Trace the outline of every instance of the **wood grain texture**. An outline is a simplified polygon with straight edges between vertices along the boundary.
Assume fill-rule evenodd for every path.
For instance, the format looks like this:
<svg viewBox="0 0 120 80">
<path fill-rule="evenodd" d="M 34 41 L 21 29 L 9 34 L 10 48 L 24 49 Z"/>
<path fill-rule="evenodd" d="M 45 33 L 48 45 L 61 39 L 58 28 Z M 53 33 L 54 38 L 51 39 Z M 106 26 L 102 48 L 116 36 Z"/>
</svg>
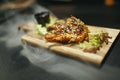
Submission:
<svg viewBox="0 0 120 80">
<path fill-rule="evenodd" d="M 93 53 L 85 52 L 77 46 L 76 48 L 76 45 L 70 45 L 72 46 L 68 45 L 51 42 L 48 42 L 40 36 L 33 33 L 29 33 L 25 35 L 23 35 L 21 39 L 22 39 L 22 41 L 35 46 L 42 47 L 52 50 L 60 54 L 64 55 L 78 59 L 80 59 L 87 62 L 93 63 L 99 65 L 101 64 L 108 52 L 111 46 L 115 40 L 118 35 L 120 31 L 120 30 L 116 29 L 107 28 L 94 26 L 87 25 L 88 29 L 89 27 L 90 32 L 103 31 L 107 32 L 109 33 L 109 37 L 110 36 L 113 38 L 109 40 L 109 44 L 108 45 L 104 44 L 102 46 L 99 51 L 96 52 L 98 53 Z"/>
</svg>

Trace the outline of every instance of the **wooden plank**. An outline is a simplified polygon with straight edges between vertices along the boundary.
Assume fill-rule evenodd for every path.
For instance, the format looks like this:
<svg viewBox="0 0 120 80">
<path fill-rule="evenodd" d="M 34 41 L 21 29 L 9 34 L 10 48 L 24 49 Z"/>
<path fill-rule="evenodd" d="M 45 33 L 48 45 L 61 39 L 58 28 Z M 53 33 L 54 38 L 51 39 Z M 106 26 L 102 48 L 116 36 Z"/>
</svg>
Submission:
<svg viewBox="0 0 120 80">
<path fill-rule="evenodd" d="M 105 31 L 109 33 L 109 35 L 113 38 L 109 40 L 109 44 L 108 45 L 104 44 L 102 46 L 104 47 L 100 48 L 100 50 L 96 52 L 98 53 L 93 53 L 85 52 L 81 49 L 79 47 L 66 45 L 60 44 L 53 42 L 48 42 L 40 36 L 37 35 L 33 33 L 29 33 L 25 35 L 22 36 L 22 40 L 23 42 L 27 42 L 29 44 L 34 45 L 39 47 L 43 47 L 57 52 L 60 54 L 68 56 L 75 58 L 80 59 L 84 61 L 90 62 L 96 64 L 100 65 L 104 59 L 108 52 L 111 46 L 115 40 L 120 31 L 120 30 L 116 29 L 112 29 L 108 28 L 100 27 L 87 25 L 87 26 L 91 32 L 98 31 Z"/>
</svg>

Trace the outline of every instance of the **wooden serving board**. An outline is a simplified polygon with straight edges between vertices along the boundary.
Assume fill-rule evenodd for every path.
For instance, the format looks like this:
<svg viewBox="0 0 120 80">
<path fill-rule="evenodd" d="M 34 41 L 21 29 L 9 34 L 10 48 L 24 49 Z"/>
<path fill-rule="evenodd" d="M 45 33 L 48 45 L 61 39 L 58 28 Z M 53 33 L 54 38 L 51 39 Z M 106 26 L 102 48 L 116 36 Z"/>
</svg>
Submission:
<svg viewBox="0 0 120 80">
<path fill-rule="evenodd" d="M 84 61 L 90 62 L 96 64 L 100 65 L 104 59 L 108 52 L 111 46 L 115 40 L 118 35 L 120 31 L 120 30 L 116 29 L 107 28 L 94 26 L 87 25 L 88 29 L 89 27 L 90 32 L 103 31 L 107 32 L 110 34 L 108 35 L 112 37 L 112 39 L 109 39 L 109 43 L 108 45 L 104 44 L 103 43 L 102 48 L 99 48 L 101 49 L 96 52 L 98 53 L 93 53 L 85 52 L 77 46 L 73 45 L 67 45 L 63 44 L 65 45 L 59 43 L 49 42 L 48 42 L 43 38 L 41 36 L 37 35 L 34 33 L 32 33 L 32 32 L 22 36 L 22 41 L 35 46 L 42 47 L 55 51 L 60 54 L 75 58 L 80 59 Z"/>
</svg>

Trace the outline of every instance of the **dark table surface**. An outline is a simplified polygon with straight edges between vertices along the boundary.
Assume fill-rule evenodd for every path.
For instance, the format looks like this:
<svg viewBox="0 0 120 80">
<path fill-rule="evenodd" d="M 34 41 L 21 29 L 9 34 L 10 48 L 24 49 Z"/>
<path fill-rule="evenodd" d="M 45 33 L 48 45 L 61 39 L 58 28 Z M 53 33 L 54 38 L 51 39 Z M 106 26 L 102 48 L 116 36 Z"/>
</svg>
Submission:
<svg viewBox="0 0 120 80">
<path fill-rule="evenodd" d="M 22 24 L 24 24 L 30 21 L 31 21 L 35 22 L 34 15 L 36 13 L 49 10 L 53 12 L 58 18 L 64 18 L 68 17 L 72 15 L 77 17 L 81 19 L 86 23 L 90 25 L 102 26 L 110 28 L 113 28 L 120 29 L 120 22 L 119 24 L 120 18 L 120 6 L 118 5 L 112 7 L 108 7 L 104 5 L 100 4 L 95 4 L 89 5 L 85 4 L 65 3 L 43 3 L 39 2 L 39 6 L 38 4 L 32 6 L 32 7 L 23 10 L 10 10 L 2 12 L 0 17 L 2 17 L 0 20 L 0 80 L 119 80 L 120 78 L 120 39 L 118 35 L 118 37 L 113 45 L 110 50 L 104 62 L 100 67 L 84 62 L 80 60 L 76 60 L 63 56 L 59 55 L 54 52 L 52 52 L 42 48 L 33 47 L 22 43 L 20 37 L 25 33 L 21 31 L 18 31 L 18 26 Z"/>
</svg>

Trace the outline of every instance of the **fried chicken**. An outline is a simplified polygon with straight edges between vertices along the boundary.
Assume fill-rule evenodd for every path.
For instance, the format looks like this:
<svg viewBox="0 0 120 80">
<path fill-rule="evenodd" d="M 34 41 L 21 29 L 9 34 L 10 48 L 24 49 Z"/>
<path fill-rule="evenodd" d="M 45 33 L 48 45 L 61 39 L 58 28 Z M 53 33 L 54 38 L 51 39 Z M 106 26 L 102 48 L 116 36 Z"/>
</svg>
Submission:
<svg viewBox="0 0 120 80">
<path fill-rule="evenodd" d="M 73 17 L 67 18 L 65 22 L 57 22 L 51 26 L 50 26 L 47 28 L 48 32 L 45 36 L 45 38 L 47 41 L 54 42 L 70 43 L 73 42 L 71 43 L 78 42 L 82 42 L 84 40 L 88 40 L 88 34 L 89 30 L 88 29 L 84 23 L 84 21 L 83 23 L 80 19 L 76 19 L 78 18 L 71 16 Z"/>
</svg>

